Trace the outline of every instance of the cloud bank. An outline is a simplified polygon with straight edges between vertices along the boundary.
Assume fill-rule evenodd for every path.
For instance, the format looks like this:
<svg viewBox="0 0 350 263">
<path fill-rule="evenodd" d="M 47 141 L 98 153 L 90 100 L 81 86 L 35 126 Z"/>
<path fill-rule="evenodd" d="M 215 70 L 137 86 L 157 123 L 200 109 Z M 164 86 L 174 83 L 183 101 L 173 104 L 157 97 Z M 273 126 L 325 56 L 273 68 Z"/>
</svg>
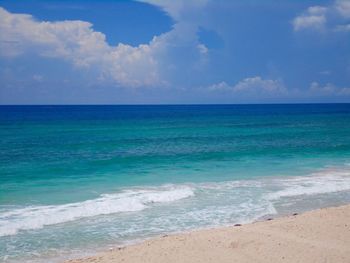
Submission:
<svg viewBox="0 0 350 263">
<path fill-rule="evenodd" d="M 265 79 L 259 76 L 246 78 L 233 85 L 228 85 L 225 81 L 208 86 L 207 89 L 209 92 L 220 93 L 226 96 L 231 96 L 239 101 L 242 99 L 251 99 L 255 102 L 261 99 L 272 99 L 270 100 L 279 99 L 296 99 L 301 101 L 306 100 L 311 98 L 316 99 L 320 99 L 322 100 L 331 97 L 335 97 L 342 98 L 350 96 L 350 87 L 338 87 L 331 83 L 321 84 L 316 81 L 312 82 L 307 89 L 293 88 L 295 89 L 287 88 L 281 79 L 273 80 L 275 79 Z"/>
<path fill-rule="evenodd" d="M 263 78 L 259 76 L 252 77 L 246 78 L 240 81 L 234 85 L 228 85 L 225 81 L 212 85 L 207 88 L 211 91 L 229 92 L 238 96 L 252 96 L 257 97 L 255 96 L 273 97 L 283 95 L 287 93 L 287 90 L 282 81 L 280 80 L 263 79 Z"/>
</svg>

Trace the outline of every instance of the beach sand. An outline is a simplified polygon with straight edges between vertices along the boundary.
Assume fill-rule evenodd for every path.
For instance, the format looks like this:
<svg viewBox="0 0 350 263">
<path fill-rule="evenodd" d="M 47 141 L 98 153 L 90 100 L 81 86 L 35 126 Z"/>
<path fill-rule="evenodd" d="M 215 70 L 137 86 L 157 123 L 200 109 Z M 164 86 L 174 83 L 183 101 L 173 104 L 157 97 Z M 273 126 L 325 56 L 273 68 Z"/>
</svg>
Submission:
<svg viewBox="0 0 350 263">
<path fill-rule="evenodd" d="M 289 216 L 261 222 L 257 222 L 240 226 L 236 226 L 214 229 L 194 231 L 181 234 L 177 234 L 151 239 L 139 244 L 132 245 L 121 248 L 116 248 L 92 257 L 66 261 L 70 263 L 85 263 L 89 262 L 102 263 L 120 262 L 145 263 L 149 262 L 160 263 L 191 263 L 198 262 L 202 263 L 211 262 L 223 263 L 230 262 L 279 262 L 328 263 L 332 262 L 337 263 L 345 262 L 350 263 L 350 205 L 328 208 L 308 212 L 298 215 Z"/>
</svg>

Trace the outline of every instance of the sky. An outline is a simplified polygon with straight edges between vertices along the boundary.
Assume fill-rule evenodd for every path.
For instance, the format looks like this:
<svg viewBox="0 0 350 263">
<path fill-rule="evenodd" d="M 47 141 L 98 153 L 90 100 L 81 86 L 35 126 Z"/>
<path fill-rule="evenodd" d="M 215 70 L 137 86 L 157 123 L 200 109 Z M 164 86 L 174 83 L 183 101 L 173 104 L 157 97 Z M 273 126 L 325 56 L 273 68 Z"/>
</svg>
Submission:
<svg viewBox="0 0 350 263">
<path fill-rule="evenodd" d="M 311 1 L 307 0 L 143 0 L 136 1 L 118 0 L 57 0 L 0 0 L 0 104 L 167 104 L 286 103 L 350 102 L 350 0 Z"/>
</svg>

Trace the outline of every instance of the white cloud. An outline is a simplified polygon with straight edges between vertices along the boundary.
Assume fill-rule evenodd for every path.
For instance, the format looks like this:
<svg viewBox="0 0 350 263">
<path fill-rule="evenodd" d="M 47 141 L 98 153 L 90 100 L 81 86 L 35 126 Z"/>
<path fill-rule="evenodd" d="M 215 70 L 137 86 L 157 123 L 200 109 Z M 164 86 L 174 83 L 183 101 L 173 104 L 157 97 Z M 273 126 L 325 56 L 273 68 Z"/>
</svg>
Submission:
<svg viewBox="0 0 350 263">
<path fill-rule="evenodd" d="M 87 68 L 96 70 L 100 76 L 98 81 L 111 81 L 125 87 L 164 86 L 168 85 L 168 77 L 167 70 L 179 68 L 176 64 L 179 57 L 173 52 L 177 47 L 181 47 L 183 53 L 184 47 L 190 54 L 197 54 L 192 61 L 188 61 L 188 65 L 201 63 L 206 60 L 201 59 L 207 54 L 207 48 L 197 40 L 197 25 L 188 22 L 183 19 L 183 10 L 188 10 L 188 6 L 198 8 L 201 1 L 188 4 L 184 1 L 175 2 L 169 1 L 145 1 L 161 7 L 178 21 L 169 32 L 156 36 L 148 43 L 136 46 L 120 43 L 116 46 L 110 46 L 106 41 L 105 34 L 93 30 L 91 23 L 83 21 L 63 21 L 53 22 L 37 21 L 29 14 L 13 14 L 0 7 L 0 56 L 14 57 L 29 53 L 45 57 L 64 59 L 79 68 Z"/>
<path fill-rule="evenodd" d="M 237 92 L 243 91 L 261 91 L 265 93 L 277 93 L 284 92 L 285 88 L 280 80 L 276 80 L 264 79 L 258 76 L 255 77 L 247 78 L 243 80 L 236 84 L 233 88 L 233 90 Z"/>
<path fill-rule="evenodd" d="M 41 55 L 63 57 L 67 58 L 75 55 L 74 61 L 78 64 L 87 64 L 88 60 L 91 60 L 91 56 L 97 52 L 108 51 L 108 46 L 105 41 L 105 36 L 101 33 L 93 31 L 91 23 L 80 21 L 44 22 L 36 21 L 31 15 L 23 14 L 13 14 L 0 7 L 1 54 L 5 56 L 15 56 L 25 52 L 31 51 L 40 52 Z"/>
<path fill-rule="evenodd" d="M 305 13 L 300 16 L 296 17 L 293 21 L 293 26 L 295 31 L 298 31 L 304 29 L 312 29 L 321 30 L 324 26 L 327 20 L 326 19 L 326 14 L 327 8 L 319 6 L 313 6 L 308 8 L 308 9 Z"/>
<path fill-rule="evenodd" d="M 208 48 L 203 44 L 198 44 L 197 47 L 200 53 L 203 54 L 207 54 L 208 52 Z"/>
<path fill-rule="evenodd" d="M 210 91 L 228 91 L 232 90 L 232 86 L 231 86 L 224 81 L 218 83 L 216 83 L 209 86 L 208 89 Z"/>
<path fill-rule="evenodd" d="M 159 62 L 162 73 L 173 86 L 191 85 L 191 81 L 195 81 L 195 74 L 200 74 L 208 63 L 209 59 L 209 50 L 204 44 L 200 42 L 197 34 L 199 27 L 203 21 L 201 15 L 206 12 L 204 11 L 209 0 L 193 0 L 195 1 L 179 0 L 175 1 L 171 0 L 140 0 L 139 1 L 154 5 L 161 9 L 174 19 L 175 23 L 173 26 L 172 30 L 159 36 L 155 37 L 157 44 L 157 52 L 162 58 Z"/>
<path fill-rule="evenodd" d="M 327 9 L 326 7 L 320 6 L 313 6 L 308 8 L 308 13 L 311 15 L 324 15 L 326 13 Z"/>
<path fill-rule="evenodd" d="M 236 84 L 231 86 L 225 82 L 221 82 L 210 86 L 209 89 L 211 91 L 228 91 L 233 93 L 237 95 L 248 95 L 272 97 L 283 95 L 287 94 L 287 90 L 281 80 L 262 79 L 259 75 L 254 77 L 246 78 L 242 80 Z"/>
<path fill-rule="evenodd" d="M 339 14 L 345 18 L 350 18 L 350 1 L 348 0 L 337 0 L 335 4 L 335 7 Z"/>
<path fill-rule="evenodd" d="M 135 47 L 128 45 L 120 44 L 114 47 L 108 45 L 105 38 L 105 35 L 92 29 L 92 24 L 82 21 L 39 22 L 35 20 L 32 16 L 25 14 L 13 14 L 0 7 L 0 45 L 1 55 L 9 57 L 18 56 L 24 53 L 32 53 L 47 57 L 60 58 L 70 62 L 77 67 L 94 67 L 98 69 L 102 75 L 111 79 L 122 85 L 135 87 L 145 85 L 159 85 L 163 82 L 160 78 L 154 48 L 158 44 L 152 41 L 148 44 Z"/>
<path fill-rule="evenodd" d="M 194 0 L 190 1 L 186 0 L 175 0 L 177 1 L 171 0 L 138 0 L 139 2 L 143 2 L 151 4 L 157 6 L 161 8 L 166 12 L 173 18 L 178 22 L 181 22 L 185 20 L 192 20 L 191 17 L 193 17 L 193 12 L 188 12 L 194 9 L 194 10 L 198 10 L 204 7 L 209 1 L 210 0 Z M 187 15 L 190 14 L 191 13 L 191 15 Z"/>
<path fill-rule="evenodd" d="M 309 92 L 313 95 L 322 97 L 323 96 L 350 96 L 350 88 L 343 87 L 341 88 L 334 85 L 330 83 L 326 83 L 328 84 L 322 86 L 317 82 L 312 82 L 310 85 Z"/>
<path fill-rule="evenodd" d="M 345 32 L 350 31 L 349 28 L 348 20 L 350 17 L 350 0 L 336 0 L 331 4 L 327 6 L 311 6 L 304 12 L 300 15 L 294 18 L 292 22 L 294 30 L 297 31 L 309 29 L 320 31 L 330 29 L 336 32 L 342 31 Z"/>
<path fill-rule="evenodd" d="M 215 84 L 208 87 L 207 90 L 217 94 L 223 94 L 227 97 L 231 96 L 237 99 L 253 99 L 259 101 L 265 99 L 286 99 L 299 100 L 304 101 L 308 99 L 317 99 L 346 98 L 350 98 L 350 87 L 337 87 L 336 85 L 329 83 L 322 85 L 315 81 L 311 83 L 309 87 L 305 89 L 287 89 L 282 80 L 263 79 L 259 76 L 243 79 L 234 85 L 230 85 L 224 81 Z"/>
<path fill-rule="evenodd" d="M 330 84 L 326 84 L 325 86 L 321 86 L 318 82 L 312 82 L 310 86 L 310 91 L 314 93 L 325 94 L 331 94 L 335 92 L 336 91 L 336 87 L 334 85 Z"/>
</svg>

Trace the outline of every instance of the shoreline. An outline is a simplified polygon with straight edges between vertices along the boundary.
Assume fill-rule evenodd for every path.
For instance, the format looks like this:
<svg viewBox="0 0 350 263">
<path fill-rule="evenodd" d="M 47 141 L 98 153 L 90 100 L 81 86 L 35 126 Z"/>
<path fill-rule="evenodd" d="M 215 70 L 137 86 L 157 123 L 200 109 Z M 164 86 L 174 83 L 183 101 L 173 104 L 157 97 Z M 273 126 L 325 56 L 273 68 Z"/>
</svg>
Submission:
<svg viewBox="0 0 350 263">
<path fill-rule="evenodd" d="M 165 235 L 122 247 L 117 247 L 93 256 L 63 261 L 67 263 L 88 263 L 92 262 L 99 263 L 129 262 L 133 263 L 144 262 L 167 262 L 171 263 L 178 262 L 224 262 L 338 262 L 350 262 L 350 204 L 308 211 L 300 214 L 278 217 L 271 220 L 257 221 L 247 224 L 196 230 L 181 233 Z"/>
</svg>

